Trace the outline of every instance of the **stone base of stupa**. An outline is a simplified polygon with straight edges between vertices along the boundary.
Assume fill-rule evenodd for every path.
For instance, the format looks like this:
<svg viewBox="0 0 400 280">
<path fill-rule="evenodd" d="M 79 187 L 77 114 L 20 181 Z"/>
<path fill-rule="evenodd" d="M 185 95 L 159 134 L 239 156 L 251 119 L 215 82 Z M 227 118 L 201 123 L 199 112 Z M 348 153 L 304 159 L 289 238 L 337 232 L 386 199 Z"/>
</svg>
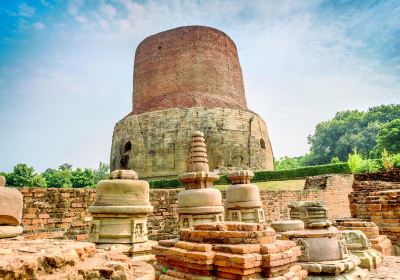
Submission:
<svg viewBox="0 0 400 280">
<path fill-rule="evenodd" d="M 376 269 L 382 264 L 383 260 L 380 253 L 374 249 L 370 248 L 371 249 L 359 250 L 350 250 L 350 253 L 358 257 L 359 257 L 360 261 L 359 267 L 370 270 L 375 269 Z"/>
<path fill-rule="evenodd" d="M 359 230 L 363 232 L 371 243 L 371 247 L 377 251 L 385 255 L 392 255 L 392 244 L 390 239 L 388 239 L 386 235 L 380 235 L 378 226 L 375 223 L 368 221 L 351 218 L 347 220 L 337 220 L 337 228 L 340 230 Z"/>
<path fill-rule="evenodd" d="M 307 279 L 312 280 L 368 280 L 371 278 L 370 277 L 367 270 L 356 267 L 350 271 L 336 275 L 308 275 Z"/>
<path fill-rule="evenodd" d="M 143 261 L 151 263 L 155 262 L 155 257 L 151 250 L 152 246 L 156 245 L 157 243 L 156 241 L 148 240 L 149 241 L 139 243 L 131 244 L 96 244 L 96 249 L 99 251 L 107 251 L 117 253 L 121 253 L 129 257 L 133 260 L 138 261 Z"/>
<path fill-rule="evenodd" d="M 370 279 L 368 271 L 364 269 L 358 267 L 361 261 L 357 256 L 349 255 L 343 259 L 339 260 L 316 262 L 300 262 L 298 263 L 302 268 L 308 272 L 308 279 L 333 279 L 337 280 L 341 279 L 345 280 L 365 280 Z"/>
<path fill-rule="evenodd" d="M 386 235 L 379 235 L 378 237 L 371 239 L 368 240 L 371 242 L 371 247 L 384 255 L 392 255 L 393 247 L 392 248 L 392 243 L 390 239 L 388 239 Z"/>
<path fill-rule="evenodd" d="M 226 212 L 226 219 L 227 221 L 231 221 L 253 223 L 264 223 L 265 221 L 265 216 L 264 211 L 261 207 L 259 208 L 253 208 L 231 209 L 227 209 Z"/>
<path fill-rule="evenodd" d="M 1 226 L 0 227 L 0 239 L 5 238 L 11 238 L 16 237 L 22 234 L 23 233 L 23 229 L 21 226 L 3 225 Z"/>
</svg>

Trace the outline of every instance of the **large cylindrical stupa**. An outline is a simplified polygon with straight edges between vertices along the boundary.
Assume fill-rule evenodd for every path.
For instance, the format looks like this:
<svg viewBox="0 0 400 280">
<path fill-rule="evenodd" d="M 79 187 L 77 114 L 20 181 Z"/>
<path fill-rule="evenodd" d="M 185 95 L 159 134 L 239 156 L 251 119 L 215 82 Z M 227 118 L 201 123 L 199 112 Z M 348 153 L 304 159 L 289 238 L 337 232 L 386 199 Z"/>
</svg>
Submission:
<svg viewBox="0 0 400 280">
<path fill-rule="evenodd" d="M 273 155 L 266 125 L 262 118 L 247 108 L 242 73 L 235 44 L 226 34 L 213 28 L 200 26 L 185 26 L 162 32 L 151 36 L 142 41 L 136 49 L 133 80 L 133 111 L 115 125 L 111 154 L 111 169 L 134 169 L 145 178 L 155 178 L 174 177 L 186 171 L 188 166 L 188 156 L 190 144 L 190 135 L 195 131 L 200 130 L 204 132 L 208 150 L 210 170 L 223 172 L 227 170 L 249 168 L 256 170 L 273 170 Z"/>
</svg>

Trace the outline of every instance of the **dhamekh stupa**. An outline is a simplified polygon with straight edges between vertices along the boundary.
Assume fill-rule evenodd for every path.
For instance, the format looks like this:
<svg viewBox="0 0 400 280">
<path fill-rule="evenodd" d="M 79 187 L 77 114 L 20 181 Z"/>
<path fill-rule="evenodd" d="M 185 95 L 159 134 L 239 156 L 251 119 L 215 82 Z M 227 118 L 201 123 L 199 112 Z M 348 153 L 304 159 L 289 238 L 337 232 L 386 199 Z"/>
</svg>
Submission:
<svg viewBox="0 0 400 280">
<path fill-rule="evenodd" d="M 260 116 L 248 109 L 246 100 L 242 73 L 235 44 L 226 34 L 213 28 L 200 26 L 186 26 L 165 31 L 151 36 L 142 41 L 136 49 L 134 64 L 132 110 L 129 114 L 116 124 L 113 135 L 111 154 L 111 170 L 130 169 L 135 170 L 144 178 L 161 178 L 174 177 L 188 171 L 188 158 L 191 134 L 195 131 L 203 131 L 207 145 L 210 170 L 223 172 L 240 169 L 265 170 L 273 170 L 273 153 L 265 121 Z"/>
</svg>

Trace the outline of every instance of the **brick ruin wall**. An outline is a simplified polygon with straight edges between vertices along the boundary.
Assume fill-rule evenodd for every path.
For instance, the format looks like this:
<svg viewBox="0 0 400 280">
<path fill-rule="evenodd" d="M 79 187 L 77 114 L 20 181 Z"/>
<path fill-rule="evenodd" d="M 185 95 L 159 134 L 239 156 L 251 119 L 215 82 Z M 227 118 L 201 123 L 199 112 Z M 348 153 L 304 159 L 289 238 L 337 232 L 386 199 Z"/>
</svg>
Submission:
<svg viewBox="0 0 400 280">
<path fill-rule="evenodd" d="M 205 135 L 210 169 L 223 171 L 232 168 L 250 168 L 254 170 L 273 170 L 273 155 L 266 124 L 257 114 L 247 111 L 220 108 L 208 109 L 198 107 L 182 109 L 169 109 L 137 115 L 129 116 L 117 123 L 114 130 L 110 161 L 112 170 L 128 168 L 137 171 L 141 178 L 174 178 L 178 175 L 186 172 L 188 163 L 188 156 L 191 134 L 197 130 L 203 131 Z"/>
<path fill-rule="evenodd" d="M 93 203 L 95 196 L 95 189 L 37 189 L 22 188 L 21 191 L 24 197 L 23 224 L 26 233 L 53 232 L 62 232 L 66 238 L 74 238 L 78 235 L 85 234 L 88 228 L 91 218 L 90 214 L 85 210 Z M 288 203 L 293 201 L 320 200 L 324 202 L 329 211 L 330 217 L 350 217 L 349 205 L 347 197 L 352 188 L 347 185 L 339 185 L 325 189 L 298 191 L 271 191 L 261 190 L 260 193 L 266 215 L 267 221 L 289 218 Z M 148 220 L 149 238 L 156 240 L 176 237 L 178 231 L 177 196 L 180 189 L 150 189 L 150 196 L 151 203 L 154 207 L 154 212 L 149 216 Z"/>
<path fill-rule="evenodd" d="M 247 110 L 242 73 L 235 44 L 226 34 L 213 28 L 198 26 L 187 26 L 173 29 L 156 34 L 147 38 L 140 43 L 136 50 L 134 67 L 133 114 L 137 114 L 171 108 L 203 107 L 208 108 L 229 108 Z"/>
<path fill-rule="evenodd" d="M 370 219 L 370 215 L 368 212 L 368 208 L 367 199 L 370 193 L 378 191 L 393 190 L 400 190 L 400 170 L 398 169 L 396 170 L 382 172 L 359 174 L 354 174 L 353 191 L 349 194 L 350 208 L 352 217 L 357 218 Z"/>
</svg>

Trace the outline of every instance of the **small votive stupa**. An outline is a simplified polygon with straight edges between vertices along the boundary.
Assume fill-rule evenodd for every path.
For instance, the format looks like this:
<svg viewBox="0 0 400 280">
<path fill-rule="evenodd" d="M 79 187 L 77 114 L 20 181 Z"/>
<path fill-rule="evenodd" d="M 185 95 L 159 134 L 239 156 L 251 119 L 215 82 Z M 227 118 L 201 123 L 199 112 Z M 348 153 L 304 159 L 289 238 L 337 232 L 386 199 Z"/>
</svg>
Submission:
<svg viewBox="0 0 400 280">
<path fill-rule="evenodd" d="M 363 232 L 358 230 L 345 230 L 341 231 L 346 241 L 346 245 L 351 254 L 355 255 L 359 257 L 361 262 L 359 265 L 361 267 L 369 270 L 378 268 L 381 264 L 383 260 L 382 259 L 382 254 L 375 250 L 371 248 L 371 243 Z"/>
<path fill-rule="evenodd" d="M 191 228 L 199 224 L 212 222 L 223 221 L 224 219 L 223 215 L 224 211 L 222 204 L 222 198 L 221 193 L 219 190 L 212 188 L 213 182 L 219 179 L 218 175 L 209 171 L 206 146 L 203 132 L 194 132 L 192 136 L 189 154 L 189 163 L 188 172 L 179 176 L 178 179 L 185 184 L 185 190 L 180 192 L 178 195 L 178 205 L 177 209 L 180 219 L 180 228 Z"/>
<path fill-rule="evenodd" d="M 232 183 L 226 190 L 225 211 L 225 219 L 229 221 L 247 222 L 254 223 L 265 223 L 265 216 L 260 197 L 259 188 L 255 185 L 250 183 L 250 180 L 254 177 L 254 173 L 249 170 L 240 170 L 229 173 L 228 178 Z"/>
<path fill-rule="evenodd" d="M 138 180 L 138 176 L 136 172 L 132 170 L 116 170 L 111 173 L 110 180 L 103 180 L 98 183 L 96 187 L 96 196 L 94 204 L 88 210 L 91 214 L 93 218 L 90 227 L 89 240 L 96 243 L 97 248 L 110 250 L 112 249 L 126 254 L 130 256 L 140 256 L 144 259 L 148 256 L 151 250 L 151 246 L 148 242 L 147 231 L 147 215 L 154 210 L 149 201 L 149 185 L 146 181 Z"/>
<path fill-rule="evenodd" d="M 5 187 L 6 183 L 6 180 L 4 176 L 0 176 L 0 238 L 8 238 L 15 237 L 23 233 L 23 228 L 20 226 L 22 217 L 23 201 L 23 197 L 21 193 L 17 189 Z"/>
<path fill-rule="evenodd" d="M 291 240 L 301 247 L 301 255 L 299 258 L 299 263 L 303 269 L 307 270 L 309 275 L 309 279 L 335 279 L 352 280 L 350 279 L 364 280 L 369 279 L 369 275 L 368 271 L 357 267 L 360 263 L 360 259 L 356 256 L 349 253 L 346 246 L 346 242 L 342 234 L 339 230 L 332 226 L 332 222 L 328 218 L 328 211 L 321 202 L 309 201 L 291 203 L 288 205 L 290 209 L 290 217 L 293 219 L 299 219 L 303 221 L 305 225 L 305 230 L 299 230 L 282 232 L 282 240 Z"/>
</svg>

